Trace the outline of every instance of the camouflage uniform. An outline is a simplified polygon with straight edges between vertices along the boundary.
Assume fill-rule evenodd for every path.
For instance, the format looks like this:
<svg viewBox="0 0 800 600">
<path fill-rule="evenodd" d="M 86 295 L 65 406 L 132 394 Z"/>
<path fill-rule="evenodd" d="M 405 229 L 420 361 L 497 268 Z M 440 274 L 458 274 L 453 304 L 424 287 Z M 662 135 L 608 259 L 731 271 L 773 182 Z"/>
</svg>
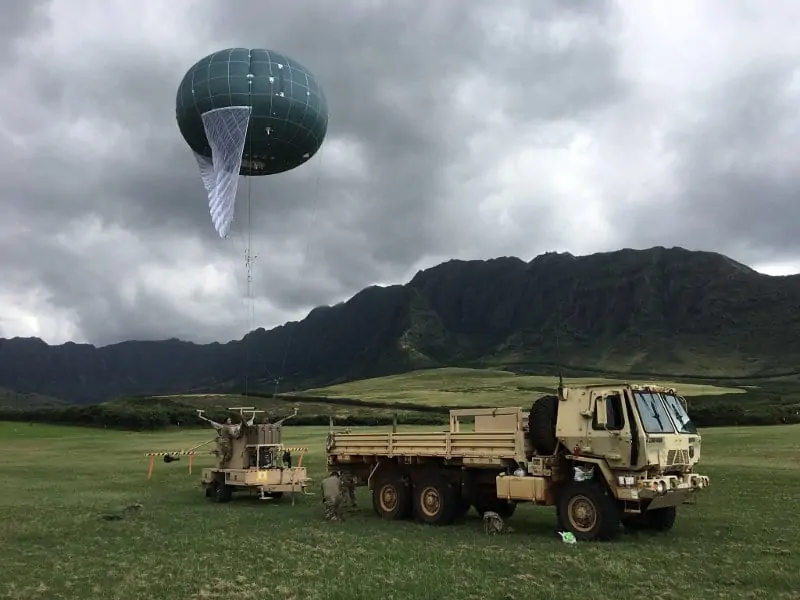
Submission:
<svg viewBox="0 0 800 600">
<path fill-rule="evenodd" d="M 342 506 L 348 506 L 354 509 L 358 507 L 355 492 L 355 483 L 353 475 L 348 472 L 343 472 L 341 478 L 343 490 L 347 494 L 343 496 Z"/>
<path fill-rule="evenodd" d="M 502 519 L 499 514 L 493 511 L 486 511 L 483 516 L 484 528 L 486 535 L 494 535 L 504 533 L 511 531 L 511 527 L 506 527 Z"/>
<path fill-rule="evenodd" d="M 322 493 L 322 497 L 325 509 L 325 519 L 333 521 L 342 520 L 340 509 L 343 496 L 342 493 L 342 487 L 340 478 L 334 473 L 324 479 L 321 483 Z"/>
<path fill-rule="evenodd" d="M 232 445 L 231 441 L 237 432 L 237 427 L 231 424 L 227 423 L 220 427 L 218 440 L 217 444 L 218 456 L 220 463 L 220 468 L 232 458 Z"/>
</svg>

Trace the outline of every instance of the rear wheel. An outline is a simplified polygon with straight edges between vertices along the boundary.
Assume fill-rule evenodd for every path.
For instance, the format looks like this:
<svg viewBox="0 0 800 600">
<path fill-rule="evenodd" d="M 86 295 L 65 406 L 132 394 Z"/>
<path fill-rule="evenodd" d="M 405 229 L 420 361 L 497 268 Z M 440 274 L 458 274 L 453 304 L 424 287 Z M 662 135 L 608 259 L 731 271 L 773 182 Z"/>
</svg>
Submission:
<svg viewBox="0 0 800 600">
<path fill-rule="evenodd" d="M 579 482 L 568 485 L 563 491 L 558 501 L 557 514 L 561 528 L 571 532 L 578 541 L 605 541 L 613 539 L 619 532 L 621 514 L 619 506 L 614 498 L 599 484 L 592 482 Z"/>
<path fill-rule="evenodd" d="M 428 476 L 422 476 L 419 480 L 414 482 L 413 488 L 414 502 L 414 511 L 416 518 L 425 523 L 435 525 L 446 525 L 454 523 L 459 503 L 459 496 L 451 482 L 442 476 L 432 475 Z"/>
<path fill-rule="evenodd" d="M 398 520 L 408 518 L 411 513 L 411 497 L 410 490 L 401 476 L 397 475 L 383 475 L 376 483 L 373 489 L 373 510 L 382 518 L 388 520 Z"/>
</svg>

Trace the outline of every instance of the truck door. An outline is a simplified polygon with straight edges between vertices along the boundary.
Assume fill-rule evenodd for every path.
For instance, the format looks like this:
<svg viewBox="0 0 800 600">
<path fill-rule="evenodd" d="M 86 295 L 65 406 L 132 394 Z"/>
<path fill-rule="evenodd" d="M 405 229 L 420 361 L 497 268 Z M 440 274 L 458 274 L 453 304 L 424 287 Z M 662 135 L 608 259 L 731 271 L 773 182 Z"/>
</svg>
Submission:
<svg viewBox="0 0 800 600">
<path fill-rule="evenodd" d="M 594 412 L 591 427 L 591 446 L 594 454 L 605 457 L 612 466 L 626 466 L 630 464 L 632 445 L 632 438 L 629 424 L 625 412 L 625 404 L 622 390 L 605 390 L 593 394 L 593 400 Z"/>
</svg>

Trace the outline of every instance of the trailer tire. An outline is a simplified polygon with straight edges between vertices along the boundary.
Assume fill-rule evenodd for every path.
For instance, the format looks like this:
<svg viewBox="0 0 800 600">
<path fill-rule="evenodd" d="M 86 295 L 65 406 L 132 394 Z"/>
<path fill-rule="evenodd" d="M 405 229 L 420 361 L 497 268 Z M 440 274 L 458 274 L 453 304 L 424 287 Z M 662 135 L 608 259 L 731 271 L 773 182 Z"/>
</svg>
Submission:
<svg viewBox="0 0 800 600">
<path fill-rule="evenodd" d="M 211 497 L 214 502 L 219 503 L 226 503 L 230 501 L 232 497 L 233 488 L 222 481 L 216 480 L 213 485 Z"/>
<path fill-rule="evenodd" d="M 411 494 L 408 486 L 401 476 L 396 474 L 388 474 L 380 477 L 374 486 L 372 494 L 373 508 L 377 515 L 386 520 L 401 520 L 409 517 L 411 513 Z"/>
<path fill-rule="evenodd" d="M 539 454 L 550 455 L 555 454 L 558 444 L 558 439 L 556 435 L 556 428 L 559 398 L 554 395 L 545 395 L 536 400 L 531 407 L 528 421 L 529 425 L 528 437 L 531 443 Z"/>
<path fill-rule="evenodd" d="M 447 478 L 437 475 L 427 475 L 414 482 L 413 487 L 414 512 L 417 519 L 424 523 L 435 525 L 448 525 L 454 522 L 459 505 L 459 497 L 453 484 Z"/>
<path fill-rule="evenodd" d="M 566 486 L 559 497 L 557 507 L 557 516 L 561 529 L 569 531 L 580 541 L 609 541 L 618 535 L 622 516 L 619 506 L 615 498 L 609 494 L 603 486 L 595 482 L 573 482 Z"/>
</svg>

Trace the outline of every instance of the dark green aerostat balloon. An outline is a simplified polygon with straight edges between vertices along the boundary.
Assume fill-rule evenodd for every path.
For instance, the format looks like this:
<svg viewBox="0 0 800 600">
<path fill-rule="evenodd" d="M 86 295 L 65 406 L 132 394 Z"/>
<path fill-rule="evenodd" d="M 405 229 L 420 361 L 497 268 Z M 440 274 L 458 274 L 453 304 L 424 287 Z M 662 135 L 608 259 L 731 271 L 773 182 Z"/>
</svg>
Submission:
<svg viewBox="0 0 800 600">
<path fill-rule="evenodd" d="M 250 111 L 239 174 L 247 176 L 270 175 L 294 169 L 309 160 L 320 148 L 327 133 L 328 109 L 324 92 L 308 69 L 293 59 L 281 53 L 265 49 L 230 48 L 216 52 L 201 59 L 187 71 L 178 88 L 176 104 L 177 123 L 183 137 L 195 154 L 208 160 L 212 159 L 212 149 L 204 125 L 203 114 L 216 109 L 250 106 Z M 228 111 L 230 118 L 235 118 L 234 111 Z"/>
</svg>

